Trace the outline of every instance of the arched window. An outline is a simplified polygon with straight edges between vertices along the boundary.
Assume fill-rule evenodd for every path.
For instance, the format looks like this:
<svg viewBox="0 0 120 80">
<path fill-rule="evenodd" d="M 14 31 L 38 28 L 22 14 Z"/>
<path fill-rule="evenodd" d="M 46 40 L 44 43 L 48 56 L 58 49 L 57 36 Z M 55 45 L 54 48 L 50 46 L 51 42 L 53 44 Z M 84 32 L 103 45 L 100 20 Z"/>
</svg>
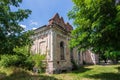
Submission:
<svg viewBox="0 0 120 80">
<path fill-rule="evenodd" d="M 60 56 L 61 60 L 65 60 L 64 47 L 64 42 L 62 40 L 60 43 Z"/>
<path fill-rule="evenodd" d="M 71 47 L 70 51 L 70 55 L 71 61 L 75 60 L 73 58 L 73 49 Z"/>
</svg>

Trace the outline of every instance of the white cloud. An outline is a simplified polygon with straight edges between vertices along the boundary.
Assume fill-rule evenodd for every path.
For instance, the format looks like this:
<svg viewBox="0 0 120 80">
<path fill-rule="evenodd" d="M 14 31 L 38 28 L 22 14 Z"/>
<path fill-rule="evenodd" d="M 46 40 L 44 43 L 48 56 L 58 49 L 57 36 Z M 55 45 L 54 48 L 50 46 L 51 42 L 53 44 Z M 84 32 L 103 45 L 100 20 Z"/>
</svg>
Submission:
<svg viewBox="0 0 120 80">
<path fill-rule="evenodd" d="M 32 30 L 38 29 L 34 27 L 33 26 Z"/>
<path fill-rule="evenodd" d="M 37 21 L 31 20 L 29 21 L 29 25 L 33 31 L 34 30 L 38 28 L 37 27 L 40 25 Z"/>
<path fill-rule="evenodd" d="M 26 25 L 21 24 L 19 25 L 25 29 L 26 27 Z"/>
<path fill-rule="evenodd" d="M 31 25 L 33 25 L 38 26 L 38 22 L 32 21 L 31 19 L 30 24 Z"/>
</svg>

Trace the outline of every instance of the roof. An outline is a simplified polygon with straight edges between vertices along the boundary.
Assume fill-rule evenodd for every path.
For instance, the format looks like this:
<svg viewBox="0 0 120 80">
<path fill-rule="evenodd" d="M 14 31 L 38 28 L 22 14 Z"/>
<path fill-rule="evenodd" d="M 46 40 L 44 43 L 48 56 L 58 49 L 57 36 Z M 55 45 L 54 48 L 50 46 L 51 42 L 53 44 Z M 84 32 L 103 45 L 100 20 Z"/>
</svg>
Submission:
<svg viewBox="0 0 120 80">
<path fill-rule="evenodd" d="M 46 27 L 46 28 L 51 26 L 52 25 L 58 25 L 53 27 L 57 27 L 68 32 L 72 32 L 70 31 L 74 29 L 73 28 L 68 22 L 66 23 L 65 24 L 64 20 L 62 16 L 61 18 L 57 12 L 49 21 L 48 25 L 45 25 L 38 28 L 33 31 L 39 31 L 37 30 L 42 29 Z"/>
<path fill-rule="evenodd" d="M 69 32 L 74 29 L 73 28 L 68 22 L 66 23 L 65 24 L 63 17 L 60 17 L 58 13 L 57 13 L 53 16 L 54 17 L 49 20 L 49 25 L 56 24 L 60 26 L 64 29 Z"/>
</svg>

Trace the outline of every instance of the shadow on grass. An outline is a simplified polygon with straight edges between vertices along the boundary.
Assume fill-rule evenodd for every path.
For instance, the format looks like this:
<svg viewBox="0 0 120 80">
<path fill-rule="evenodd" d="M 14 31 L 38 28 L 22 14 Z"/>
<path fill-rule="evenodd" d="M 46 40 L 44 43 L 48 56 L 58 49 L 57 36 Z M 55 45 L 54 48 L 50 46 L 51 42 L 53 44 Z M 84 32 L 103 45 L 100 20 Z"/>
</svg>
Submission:
<svg viewBox="0 0 120 80">
<path fill-rule="evenodd" d="M 6 73 L 4 73 L 0 72 L 0 80 L 6 76 Z"/>
<path fill-rule="evenodd" d="M 85 66 L 83 66 L 79 67 L 77 70 L 73 70 L 72 73 L 77 73 L 75 74 L 82 73 L 83 73 L 92 69 L 88 68 L 85 68 Z"/>
<path fill-rule="evenodd" d="M 8 76 L 5 75 L 7 74 L 4 74 L 0 73 L 0 75 L 4 75 L 4 76 L 0 78 L 0 80 L 57 80 L 59 79 L 49 76 L 44 75 L 46 76 L 43 75 L 32 75 L 27 72 L 23 71 L 18 71 L 16 72 L 15 72 L 12 74 Z"/>
<path fill-rule="evenodd" d="M 119 71 L 117 72 L 120 73 L 120 66 L 119 66 L 115 68 Z"/>
<path fill-rule="evenodd" d="M 120 73 L 102 73 L 98 74 L 90 75 L 84 76 L 88 78 L 94 79 L 97 80 L 95 79 L 106 80 L 120 80 Z"/>
</svg>

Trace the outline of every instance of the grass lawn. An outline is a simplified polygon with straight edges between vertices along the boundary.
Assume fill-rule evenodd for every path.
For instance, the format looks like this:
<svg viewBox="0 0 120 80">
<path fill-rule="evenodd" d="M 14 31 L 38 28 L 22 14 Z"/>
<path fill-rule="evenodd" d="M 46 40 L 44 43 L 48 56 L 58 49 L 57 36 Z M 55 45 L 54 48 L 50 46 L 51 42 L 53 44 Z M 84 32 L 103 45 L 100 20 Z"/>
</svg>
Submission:
<svg viewBox="0 0 120 80">
<path fill-rule="evenodd" d="M 36 75 L 29 71 L 26 71 L 22 69 L 16 68 L 0 68 L 0 80 L 120 80 L 120 73 L 118 69 L 118 66 L 120 66 L 120 65 L 103 65 L 104 66 L 100 65 L 102 66 L 98 65 L 93 65 L 95 66 L 88 66 L 80 67 L 79 70 L 68 72 L 70 73 L 66 73 L 56 74 L 50 75 L 44 74 Z"/>
</svg>

